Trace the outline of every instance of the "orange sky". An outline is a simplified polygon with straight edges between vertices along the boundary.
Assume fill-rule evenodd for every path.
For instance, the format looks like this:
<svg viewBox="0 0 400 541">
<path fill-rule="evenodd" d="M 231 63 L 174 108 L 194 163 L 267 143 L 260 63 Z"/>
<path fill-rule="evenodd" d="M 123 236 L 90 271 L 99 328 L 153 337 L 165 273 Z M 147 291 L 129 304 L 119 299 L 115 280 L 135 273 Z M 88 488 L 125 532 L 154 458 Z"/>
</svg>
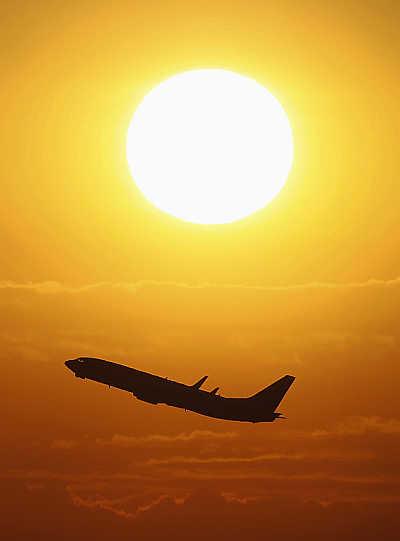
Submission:
<svg viewBox="0 0 400 541">
<path fill-rule="evenodd" d="M 99 539 L 204 539 L 359 540 L 397 539 L 399 528 L 400 461 L 399 334 L 400 299 L 398 143 L 399 111 L 399 7 L 394 1 L 367 2 L 159 1 L 138 2 L 3 2 L 1 12 L 2 190 L 0 220 L 0 332 L 3 385 L 0 402 L 3 411 L 0 479 L 0 528 L 6 540 Z M 238 223 L 221 226 L 194 226 L 169 217 L 147 203 L 132 182 L 125 157 L 125 136 L 132 113 L 144 94 L 165 77 L 195 67 L 221 67 L 249 75 L 265 85 L 282 103 L 292 124 L 295 146 L 294 166 L 284 190 L 266 209 Z M 82 355 L 99 356 L 191 384 L 208 373 L 210 389 L 218 385 L 224 395 L 250 395 L 287 372 L 298 377 L 280 408 L 290 419 L 267 425 L 245 425 L 208 419 L 171 408 L 143 404 L 124 393 L 74 379 L 63 365 L 65 359 Z"/>
</svg>

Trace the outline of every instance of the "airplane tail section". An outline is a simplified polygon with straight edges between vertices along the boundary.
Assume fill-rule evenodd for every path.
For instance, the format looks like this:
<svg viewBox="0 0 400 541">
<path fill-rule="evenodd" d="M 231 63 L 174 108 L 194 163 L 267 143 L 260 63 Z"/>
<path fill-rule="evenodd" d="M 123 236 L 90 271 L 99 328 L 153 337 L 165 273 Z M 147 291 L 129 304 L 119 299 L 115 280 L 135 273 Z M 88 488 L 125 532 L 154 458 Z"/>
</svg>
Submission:
<svg viewBox="0 0 400 541">
<path fill-rule="evenodd" d="M 265 407 L 274 411 L 278 406 L 295 379 L 295 377 L 287 375 L 250 397 L 250 399 L 258 402 Z"/>
</svg>

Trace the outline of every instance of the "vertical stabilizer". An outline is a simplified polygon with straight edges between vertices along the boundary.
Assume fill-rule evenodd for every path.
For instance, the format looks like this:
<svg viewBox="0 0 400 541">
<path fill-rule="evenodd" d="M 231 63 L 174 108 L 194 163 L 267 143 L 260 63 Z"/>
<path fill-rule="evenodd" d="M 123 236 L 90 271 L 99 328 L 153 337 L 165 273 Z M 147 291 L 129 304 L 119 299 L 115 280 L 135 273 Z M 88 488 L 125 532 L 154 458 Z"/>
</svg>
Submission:
<svg viewBox="0 0 400 541">
<path fill-rule="evenodd" d="M 257 393 L 249 398 L 252 400 L 257 401 L 265 407 L 274 411 L 280 403 L 284 396 L 295 379 L 295 377 L 288 375 L 286 375 L 272 384 Z"/>
</svg>

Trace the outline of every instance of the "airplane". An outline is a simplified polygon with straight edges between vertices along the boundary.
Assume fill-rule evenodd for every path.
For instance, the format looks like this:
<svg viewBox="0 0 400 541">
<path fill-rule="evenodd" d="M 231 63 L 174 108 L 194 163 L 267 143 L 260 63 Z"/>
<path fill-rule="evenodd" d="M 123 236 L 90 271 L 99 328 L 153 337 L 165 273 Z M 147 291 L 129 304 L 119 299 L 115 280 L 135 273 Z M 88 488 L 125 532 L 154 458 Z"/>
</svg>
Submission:
<svg viewBox="0 0 400 541">
<path fill-rule="evenodd" d="M 192 385 L 187 385 L 119 364 L 96 358 L 80 357 L 76 359 L 66 361 L 65 365 L 79 378 L 88 379 L 129 392 L 139 400 L 152 404 L 163 404 L 191 411 L 206 416 L 219 419 L 254 423 L 265 422 L 272 422 L 280 418 L 286 418 L 280 413 L 275 411 L 294 380 L 294 376 L 286 375 L 252 396 L 245 398 L 234 398 L 224 397 L 218 394 L 218 386 L 211 391 L 207 391 L 200 389 L 208 376 L 203 377 Z"/>
</svg>

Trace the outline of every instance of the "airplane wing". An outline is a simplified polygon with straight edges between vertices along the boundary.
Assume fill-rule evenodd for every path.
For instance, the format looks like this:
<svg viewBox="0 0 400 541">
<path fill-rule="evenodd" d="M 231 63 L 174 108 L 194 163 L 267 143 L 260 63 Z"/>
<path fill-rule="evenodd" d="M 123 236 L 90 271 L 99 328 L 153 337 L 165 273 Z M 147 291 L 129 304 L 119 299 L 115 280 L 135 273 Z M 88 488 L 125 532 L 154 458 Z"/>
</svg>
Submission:
<svg viewBox="0 0 400 541">
<path fill-rule="evenodd" d="M 208 377 L 209 376 L 205 376 L 201 378 L 201 379 L 191 386 L 192 388 L 196 389 L 200 389 L 200 388 L 206 380 Z"/>
</svg>

